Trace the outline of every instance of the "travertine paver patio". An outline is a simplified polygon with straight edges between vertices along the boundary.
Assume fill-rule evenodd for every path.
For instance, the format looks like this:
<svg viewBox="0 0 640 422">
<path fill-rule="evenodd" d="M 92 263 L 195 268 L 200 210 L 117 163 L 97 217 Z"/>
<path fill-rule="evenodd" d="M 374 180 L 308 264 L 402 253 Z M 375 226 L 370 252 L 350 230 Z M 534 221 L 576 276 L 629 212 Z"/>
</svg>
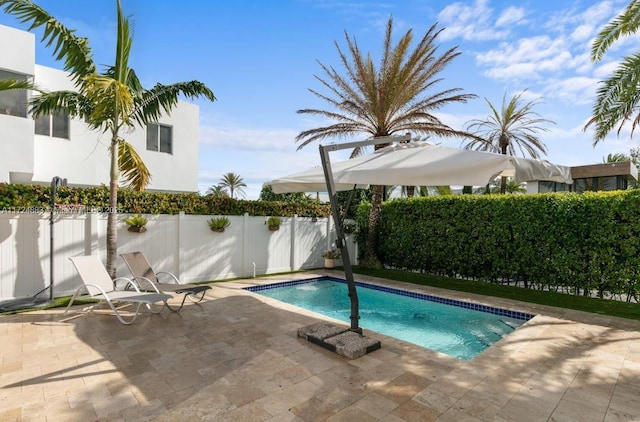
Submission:
<svg viewBox="0 0 640 422">
<path fill-rule="evenodd" d="M 350 361 L 296 337 L 297 328 L 321 320 L 318 316 L 240 289 L 244 286 L 286 278 L 282 276 L 268 279 L 253 279 L 215 284 L 205 303 L 185 305 L 181 313 L 144 314 L 131 326 L 123 326 L 111 315 L 87 315 L 61 322 L 62 311 L 54 310 L 0 317 L 0 421 L 60 421 L 123 420 L 196 421 L 205 420 L 240 421 L 607 421 L 640 420 L 640 322 L 389 282 L 382 282 L 441 295 L 536 313 L 537 317 L 471 361 L 463 361 L 375 333 L 366 333 L 382 341 L 382 349 Z M 310 277 L 306 274 L 296 274 L 297 278 Z M 382 281 L 359 276 L 366 281 Z"/>
</svg>

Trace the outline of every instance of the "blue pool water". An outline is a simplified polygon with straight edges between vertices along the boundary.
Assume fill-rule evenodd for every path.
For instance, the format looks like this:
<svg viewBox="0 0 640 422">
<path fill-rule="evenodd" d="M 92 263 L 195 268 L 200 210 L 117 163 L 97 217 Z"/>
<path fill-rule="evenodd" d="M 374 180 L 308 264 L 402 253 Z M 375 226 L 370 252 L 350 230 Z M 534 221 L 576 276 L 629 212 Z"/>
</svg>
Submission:
<svg viewBox="0 0 640 422">
<path fill-rule="evenodd" d="M 357 282 L 360 311 L 360 326 L 365 329 L 378 332 L 393 337 L 458 358 L 467 360 L 473 358 L 491 345 L 507 335 L 533 316 L 529 314 L 390 288 L 364 283 Z M 350 305 L 345 281 L 331 277 L 318 278 L 250 287 L 246 289 L 272 298 L 349 323 Z"/>
</svg>

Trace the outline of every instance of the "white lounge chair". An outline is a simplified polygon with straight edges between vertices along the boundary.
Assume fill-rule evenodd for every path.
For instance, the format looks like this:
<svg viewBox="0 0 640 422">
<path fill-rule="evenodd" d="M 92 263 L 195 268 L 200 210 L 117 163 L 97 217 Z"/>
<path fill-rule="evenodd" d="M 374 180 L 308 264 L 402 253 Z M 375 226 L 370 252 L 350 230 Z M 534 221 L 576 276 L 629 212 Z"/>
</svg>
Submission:
<svg viewBox="0 0 640 422">
<path fill-rule="evenodd" d="M 70 258 L 81 278 L 84 285 L 77 289 L 66 309 L 65 314 L 68 312 L 74 301 L 84 293 L 88 294 L 90 298 L 108 303 L 115 315 L 122 324 L 132 324 L 138 316 L 141 305 L 146 305 L 150 312 L 154 313 L 158 313 L 162 310 L 162 306 L 158 311 L 153 311 L 152 304 L 159 302 L 164 302 L 163 307 L 172 296 L 168 294 L 162 294 L 157 291 L 153 292 L 141 292 L 132 280 L 122 277 L 112 280 L 103 264 L 97 256 L 79 256 Z M 120 302 L 134 304 L 136 307 L 133 317 L 127 320 L 120 313 L 115 304 Z M 123 288 L 129 288 L 133 290 L 117 290 L 118 281 L 127 281 Z M 88 310 L 92 310 L 95 305 L 89 307 Z"/>
<path fill-rule="evenodd" d="M 179 294 L 183 294 L 183 298 L 179 307 L 173 308 L 166 304 L 169 309 L 175 312 L 179 311 L 183 306 L 187 297 L 193 302 L 197 303 L 203 300 L 207 290 L 211 290 L 211 286 L 206 285 L 182 284 L 176 275 L 172 273 L 164 271 L 160 272 L 155 272 L 142 252 L 137 251 L 120 255 L 133 276 L 132 281 L 138 284 L 139 288 L 144 291 L 149 286 L 156 290 Z M 160 282 L 160 275 L 168 282 Z"/>
</svg>

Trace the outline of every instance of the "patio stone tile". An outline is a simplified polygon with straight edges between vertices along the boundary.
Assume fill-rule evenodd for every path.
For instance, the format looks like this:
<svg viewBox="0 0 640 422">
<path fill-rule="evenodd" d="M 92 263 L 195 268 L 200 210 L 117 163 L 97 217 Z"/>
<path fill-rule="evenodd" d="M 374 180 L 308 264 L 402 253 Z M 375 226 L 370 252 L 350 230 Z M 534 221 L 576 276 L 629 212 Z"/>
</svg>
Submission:
<svg viewBox="0 0 640 422">
<path fill-rule="evenodd" d="M 428 422 L 435 421 L 441 414 L 441 412 L 419 402 L 414 400 L 408 400 L 392 411 L 392 414 L 408 422 Z"/>
<path fill-rule="evenodd" d="M 567 421 L 595 419 L 609 421 L 640 420 L 640 322 L 516 302 L 419 286 L 408 286 L 411 290 L 535 313 L 537 317 L 472 360 L 464 361 L 375 333 L 367 334 L 381 340 L 383 348 L 352 361 L 296 338 L 297 329 L 323 320 L 308 312 L 302 312 L 238 289 L 242 286 L 292 278 L 291 274 L 273 277 L 214 284 L 209 300 L 197 305 L 187 304 L 179 314 L 141 315 L 132 326 L 121 326 L 107 310 L 62 321 L 63 310 L 57 309 L 0 317 L 0 420 L 61 422 L 90 420 L 121 421 L 160 421 L 255 420 L 303 422 L 314 420 L 340 421 L 375 420 L 398 422 L 413 420 L 520 422 L 532 420 Z M 365 280 L 403 288 L 402 283 L 369 278 Z"/>
<path fill-rule="evenodd" d="M 551 415 L 551 420 L 556 421 L 596 422 L 603 421 L 607 409 L 600 406 L 592 406 L 584 400 L 578 401 L 567 399 L 561 400 L 557 407 Z"/>
<path fill-rule="evenodd" d="M 308 379 L 260 399 L 257 402 L 261 404 L 265 410 L 274 416 L 291 409 L 299 404 L 311 399 L 316 395 L 326 390 L 329 387 L 321 387 L 312 383 Z"/>
<path fill-rule="evenodd" d="M 289 411 L 286 411 L 282 413 L 272 417 L 271 418 L 266 420 L 266 422 L 305 422 L 300 418 Z"/>
<path fill-rule="evenodd" d="M 415 395 L 412 399 L 432 409 L 440 414 L 443 413 L 451 407 L 454 403 L 459 402 L 457 398 L 453 397 L 434 389 L 427 387 L 427 388 Z"/>
<path fill-rule="evenodd" d="M 417 394 L 429 385 L 430 381 L 424 378 L 411 373 L 404 373 L 385 385 L 372 387 L 372 390 L 398 404 L 401 404 L 407 401 Z"/>
<path fill-rule="evenodd" d="M 0 412 L 0 420 L 11 422 L 19 422 L 23 419 L 22 417 L 23 411 L 22 413 L 22 408 L 19 404 L 18 407 L 13 408 L 5 410 Z M 46 419 L 44 418 L 40 420 L 46 421 Z"/>
<path fill-rule="evenodd" d="M 438 422 L 482 422 L 483 419 L 477 418 L 473 415 L 468 414 L 457 409 L 452 408 L 447 411 L 435 420 Z M 494 418 L 486 419 L 491 421 L 498 422 L 504 422 L 498 417 Z M 523 421 L 527 419 L 522 418 L 518 418 L 516 419 L 510 419 L 507 421 Z"/>
<path fill-rule="evenodd" d="M 530 422 L 545 421 L 549 418 L 556 407 L 561 397 L 555 396 L 546 396 L 541 400 L 532 399 L 523 394 L 517 394 L 505 404 L 497 415 L 507 421 Z"/>
<path fill-rule="evenodd" d="M 374 422 L 380 420 L 375 418 L 369 414 L 357 408 L 353 407 L 348 407 L 331 416 L 326 419 L 327 422 L 351 422 L 355 421 L 362 422 Z"/>
<path fill-rule="evenodd" d="M 398 404 L 374 392 L 372 392 L 359 400 L 355 403 L 355 407 L 380 420 L 384 420 L 386 416 L 396 408 L 398 407 Z"/>
</svg>

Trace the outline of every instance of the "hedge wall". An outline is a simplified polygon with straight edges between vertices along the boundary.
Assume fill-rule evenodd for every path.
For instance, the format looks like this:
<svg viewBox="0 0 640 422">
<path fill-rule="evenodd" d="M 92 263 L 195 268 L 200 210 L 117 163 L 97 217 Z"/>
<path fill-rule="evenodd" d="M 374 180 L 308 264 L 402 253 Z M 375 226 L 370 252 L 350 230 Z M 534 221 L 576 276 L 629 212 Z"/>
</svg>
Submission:
<svg viewBox="0 0 640 422">
<path fill-rule="evenodd" d="M 118 192 L 118 213 L 176 214 L 183 210 L 186 214 L 219 215 L 242 215 L 246 213 L 252 216 L 278 216 L 289 217 L 294 215 L 324 217 L 330 215 L 330 206 L 316 203 L 305 204 L 282 202 L 252 201 L 202 196 L 196 193 L 173 193 L 137 192 L 120 188 Z M 0 183 L 0 211 L 10 212 L 49 211 L 51 187 L 35 185 L 23 185 Z M 109 194 L 107 186 L 90 188 L 73 188 L 61 187 L 57 189 L 56 204 L 70 205 L 74 204 L 81 205 L 88 210 L 94 208 L 106 210 L 109 203 Z"/>
<path fill-rule="evenodd" d="M 634 295 L 640 286 L 640 190 L 573 194 L 505 195 L 462 195 L 391 200 L 383 204 L 381 220 L 379 257 L 384 265 L 393 268 L 496 282 L 517 282 L 526 287 L 584 294 L 595 292 L 601 297 L 611 295 Z M 366 206 L 359 209 L 360 243 L 365 239 L 368 210 Z"/>
</svg>

